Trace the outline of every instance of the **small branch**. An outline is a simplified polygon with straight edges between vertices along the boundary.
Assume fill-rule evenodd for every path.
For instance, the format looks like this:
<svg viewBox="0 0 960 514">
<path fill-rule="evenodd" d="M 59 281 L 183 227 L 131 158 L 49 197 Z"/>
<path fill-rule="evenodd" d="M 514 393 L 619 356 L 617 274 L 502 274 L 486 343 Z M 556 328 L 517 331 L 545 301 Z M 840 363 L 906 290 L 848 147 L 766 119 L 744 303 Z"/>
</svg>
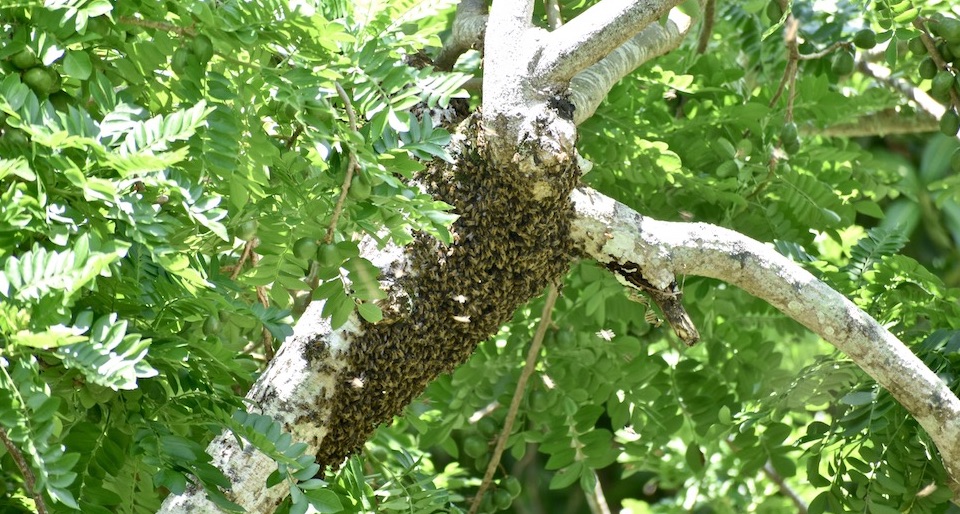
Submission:
<svg viewBox="0 0 960 514">
<path fill-rule="evenodd" d="M 352 131 L 357 131 L 358 129 L 357 118 L 350 99 L 348 95 L 339 82 L 334 82 L 335 86 L 337 90 L 339 98 L 344 102 L 345 109 L 347 113 L 349 126 Z"/>
<path fill-rule="evenodd" d="M 939 72 L 947 69 L 948 64 L 938 50 L 933 40 L 930 36 L 922 19 L 918 18 L 913 21 L 914 26 L 920 30 L 921 34 L 921 40 L 926 48 L 929 55 L 937 66 Z M 960 98 L 956 92 L 955 88 L 950 88 L 950 100 L 955 110 L 960 110 Z"/>
<path fill-rule="evenodd" d="M 346 149 L 349 161 L 345 177 L 341 188 L 341 192 L 332 214 L 331 220 L 326 233 L 324 240 L 326 244 L 332 243 L 334 233 L 340 217 L 352 180 L 354 173 L 359 167 L 356 157 L 353 151 Z M 349 97 L 346 92 L 338 82 L 334 82 L 339 96 L 343 102 L 348 115 L 350 129 L 354 132 L 358 130 L 356 116 Z"/>
<path fill-rule="evenodd" d="M 697 47 L 697 53 L 704 54 L 709 44 L 712 34 L 715 21 L 715 0 L 706 0 L 703 9 L 703 19 Z"/>
<path fill-rule="evenodd" d="M 914 134 L 932 132 L 936 132 L 940 126 L 938 120 L 923 113 L 919 115 L 907 116 L 896 110 L 886 110 L 862 116 L 850 122 L 820 128 L 810 127 L 802 127 L 801 133 L 807 135 L 818 135 L 828 137 L 842 137 L 847 138 L 894 135 L 899 134 Z"/>
<path fill-rule="evenodd" d="M 861 60 L 856 63 L 859 71 L 892 88 L 914 103 L 919 110 L 938 121 L 946 111 L 946 107 L 914 85 L 903 79 L 894 77 L 889 69 L 874 63 Z M 960 133 L 955 137 L 960 141 Z M 939 124 L 934 130 L 938 130 Z"/>
<path fill-rule="evenodd" d="M 128 16 L 120 16 L 117 21 L 121 24 L 130 25 L 172 32 L 182 36 L 194 36 L 198 33 L 191 27 L 183 27 L 165 22 L 141 19 Z"/>
<path fill-rule="evenodd" d="M 791 14 L 787 16 L 784 40 L 788 50 L 788 59 L 784 74 L 769 104 L 772 107 L 776 104 L 785 89 L 789 89 L 785 119 L 786 123 L 793 120 L 793 109 L 796 92 L 795 83 L 798 70 L 798 62 L 800 59 L 800 54 L 798 49 L 797 36 L 799 29 L 799 22 Z"/>
<path fill-rule="evenodd" d="M 441 71 L 448 71 L 452 70 L 457 60 L 463 53 L 472 48 L 481 48 L 487 23 L 486 4 L 485 0 L 461 0 L 455 14 L 450 36 L 445 42 L 434 62 L 435 68 Z"/>
<path fill-rule="evenodd" d="M 549 30 L 555 30 L 563 25 L 559 4 L 557 0 L 544 0 L 545 8 L 548 25 Z"/>
<path fill-rule="evenodd" d="M 833 43 L 825 49 L 820 51 L 807 54 L 800 54 L 798 51 L 798 60 L 814 60 L 822 58 L 832 53 L 841 48 L 851 48 L 852 44 L 844 41 L 839 41 Z"/>
<path fill-rule="evenodd" d="M 645 279 L 658 288 L 666 288 L 677 274 L 703 276 L 723 280 L 770 304 L 834 345 L 890 393 L 922 426 L 939 450 L 955 500 L 960 498 L 960 401 L 947 385 L 896 337 L 848 299 L 769 246 L 727 229 L 702 223 L 678 223 L 653 220 L 589 188 L 579 188 L 570 195 L 576 212 L 570 233 L 585 254 L 601 262 L 632 262 L 639 265 Z"/>
<path fill-rule="evenodd" d="M 498 466 L 507 442 L 513 427 L 526 384 L 533 373 L 539 356 L 546 330 L 550 326 L 553 308 L 558 295 L 558 291 L 556 285 L 550 285 L 548 289 L 540 320 L 527 354 L 525 365 L 519 377 L 515 392 L 504 421 L 504 425 L 497 439 L 494 450 L 478 491 L 472 503 L 468 514 L 476 514 L 479 508 L 482 497 L 491 484 L 493 476 Z"/>
<path fill-rule="evenodd" d="M 534 74 L 546 82 L 565 82 L 581 71 L 594 64 L 652 24 L 683 0 L 602 0 L 548 35 L 544 39 L 542 56 Z"/>
<path fill-rule="evenodd" d="M 594 476 L 595 483 L 593 489 L 589 492 L 583 492 L 586 500 L 592 514 L 611 514 L 609 506 L 605 498 L 599 478 L 595 470 L 591 470 Z"/>
<path fill-rule="evenodd" d="M 890 70 L 882 66 L 861 60 L 857 62 L 858 70 L 867 75 L 883 83 L 899 92 L 909 100 L 913 101 L 919 109 L 933 117 L 939 119 L 945 112 L 945 107 L 914 85 L 902 79 L 893 77 Z"/>
<path fill-rule="evenodd" d="M 776 484 L 783 495 L 790 499 L 795 506 L 797 514 L 807 514 L 808 510 L 808 505 L 800 495 L 790 485 L 786 483 L 783 477 L 773 468 L 772 464 L 769 461 L 763 465 L 762 472 Z"/>
<path fill-rule="evenodd" d="M 302 134 L 304 129 L 302 124 L 297 123 L 295 130 L 287 140 L 284 147 L 288 150 L 292 149 L 298 137 Z"/>
<path fill-rule="evenodd" d="M 258 243 L 257 237 L 246 242 L 240 258 L 237 263 L 233 268 L 230 277 L 231 280 L 236 280 L 242 271 L 244 263 L 250 258 L 254 248 Z"/>
<path fill-rule="evenodd" d="M 618 280 L 625 285 L 642 291 L 648 295 L 659 308 L 675 333 L 688 346 L 692 346 L 701 339 L 698 330 L 682 304 L 682 293 L 677 284 L 676 280 L 672 280 L 668 286 L 663 288 L 657 287 L 644 278 L 642 271 L 636 263 L 612 260 L 606 263 L 606 267 L 613 272 Z"/>
<path fill-rule="evenodd" d="M 774 468 L 768 460 L 762 468 L 763 473 L 778 486 L 780 493 L 790 499 L 795 506 L 798 514 L 807 514 L 808 510 L 808 505 L 804 499 L 798 494 Z M 723 440 L 734 453 L 740 452 L 740 448 L 729 438 Z"/>
<path fill-rule="evenodd" d="M 570 83 L 570 100 L 575 105 L 574 122 L 579 124 L 590 118 L 615 84 L 625 76 L 647 62 L 678 47 L 691 27 L 693 21 L 687 16 L 675 8 L 670 13 L 666 24 L 652 24 L 598 62 L 574 76 Z"/>
<path fill-rule="evenodd" d="M 36 479 L 26 459 L 14 442 L 9 439 L 6 430 L 0 427 L 0 438 L 23 476 L 26 489 L 29 494 L 31 494 L 34 500 L 36 509 L 38 514 L 46 514 L 48 511 L 41 491 L 36 491 Z"/>
</svg>

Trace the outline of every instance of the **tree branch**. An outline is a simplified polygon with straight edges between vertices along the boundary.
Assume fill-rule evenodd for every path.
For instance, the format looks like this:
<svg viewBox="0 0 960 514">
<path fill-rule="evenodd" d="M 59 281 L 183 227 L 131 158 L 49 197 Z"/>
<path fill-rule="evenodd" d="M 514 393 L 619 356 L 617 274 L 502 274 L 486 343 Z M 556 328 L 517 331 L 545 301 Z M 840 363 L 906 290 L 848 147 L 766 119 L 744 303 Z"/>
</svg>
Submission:
<svg viewBox="0 0 960 514">
<path fill-rule="evenodd" d="M 13 441 L 9 439 L 6 431 L 0 427 L 0 439 L 24 478 L 24 484 L 28 493 L 33 497 L 36 510 L 38 514 L 46 514 L 48 510 L 45 503 L 42 490 L 37 490 L 35 476 L 28 462 L 22 453 Z"/>
<path fill-rule="evenodd" d="M 859 71 L 892 88 L 914 103 L 918 109 L 934 118 L 939 120 L 946 111 L 946 107 L 914 85 L 903 79 L 894 77 L 890 70 L 880 65 L 863 60 L 859 60 L 856 65 Z M 956 138 L 960 139 L 959 133 Z"/>
<path fill-rule="evenodd" d="M 703 7 L 703 20 L 697 46 L 697 53 L 704 54 L 707 49 L 712 35 L 715 22 L 715 0 L 706 0 Z"/>
<path fill-rule="evenodd" d="M 638 264 L 645 278 L 656 287 L 668 287 L 675 274 L 697 275 L 724 280 L 769 303 L 822 337 L 843 352 L 887 390 L 907 409 L 927 432 L 939 450 L 956 498 L 960 496 L 960 401 L 939 377 L 928 368 L 898 339 L 846 298 L 770 247 L 731 230 L 702 223 L 678 223 L 653 220 L 589 188 L 580 188 L 572 193 L 576 213 L 572 228 L 573 236 L 586 254 L 602 262 L 626 261 Z"/>
<path fill-rule="evenodd" d="M 565 82 L 581 71 L 597 62 L 679 4 L 682 0 L 602 0 L 548 35 L 543 42 L 543 51 L 534 74 L 545 82 Z"/>
<path fill-rule="evenodd" d="M 478 511 L 483 495 L 490 485 L 512 431 L 521 402 L 523 398 L 526 385 L 533 373 L 540 355 L 543 340 L 547 329 L 552 322 L 552 312 L 559 293 L 557 287 L 551 283 L 548 289 L 540 320 L 528 351 L 524 367 L 518 379 L 517 385 L 501 430 L 497 438 L 494 449 L 479 488 L 471 504 L 468 514 L 474 514 Z"/>
<path fill-rule="evenodd" d="M 558 0 L 545 0 L 544 4 L 548 25 L 549 30 L 555 30 L 563 24 Z"/>
<path fill-rule="evenodd" d="M 294 334 L 286 339 L 277 354 L 246 396 L 250 404 L 250 411 L 268 415 L 281 422 L 286 430 L 295 435 L 296 440 L 308 443 L 310 453 L 316 453 L 328 431 L 329 409 L 319 409 L 327 417 L 313 419 L 305 418 L 301 415 L 314 409 L 308 405 L 324 404 L 342 384 L 337 383 L 338 372 L 346 366 L 343 356 L 352 336 L 356 333 L 356 324 L 351 321 L 344 327 L 336 331 L 331 331 L 329 319 L 321 317 L 323 302 L 312 302 L 294 328 Z M 276 505 L 288 495 L 289 490 L 284 486 L 264 487 L 267 477 L 278 468 L 275 462 L 246 442 L 241 443 L 231 432 L 225 431 L 211 442 L 207 450 L 214 459 L 210 462 L 232 480 L 230 499 L 250 512 L 273 512 Z M 169 496 L 157 514 L 173 514 L 187 512 L 198 514 L 219 514 L 224 512 L 206 498 L 205 491 L 192 485 L 184 494 Z M 316 369 L 309 359 L 312 353 L 310 348 L 322 341 L 335 350 L 323 362 L 323 369 Z"/>
<path fill-rule="evenodd" d="M 822 128 L 810 127 L 801 127 L 801 135 L 818 135 L 828 137 L 842 137 L 846 138 L 859 137 L 881 136 L 901 134 L 913 134 L 939 131 L 939 124 L 938 120 L 923 113 L 919 115 L 906 115 L 897 110 L 885 110 L 859 117 L 850 122 L 827 126 Z"/>
<path fill-rule="evenodd" d="M 570 81 L 571 101 L 575 105 L 574 122 L 579 124 L 591 117 L 612 88 L 618 81 L 641 65 L 676 48 L 691 28 L 691 18 L 674 8 L 665 24 L 652 24 L 595 64 L 575 75 Z"/>
<path fill-rule="evenodd" d="M 482 46 L 483 38 L 487 23 L 486 4 L 485 0 L 462 0 L 457 8 L 452 26 L 451 34 L 444 44 L 434 63 L 437 70 L 446 71 L 452 70 L 458 58 L 469 49 Z"/>
</svg>

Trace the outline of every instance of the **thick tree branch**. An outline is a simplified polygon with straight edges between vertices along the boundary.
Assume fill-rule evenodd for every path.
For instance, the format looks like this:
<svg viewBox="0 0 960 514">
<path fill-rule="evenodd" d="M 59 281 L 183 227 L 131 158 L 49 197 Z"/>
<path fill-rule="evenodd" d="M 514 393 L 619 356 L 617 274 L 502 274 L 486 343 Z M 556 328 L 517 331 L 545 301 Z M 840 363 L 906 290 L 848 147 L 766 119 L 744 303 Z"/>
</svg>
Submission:
<svg viewBox="0 0 960 514">
<path fill-rule="evenodd" d="M 837 347 L 889 392 L 913 415 L 938 447 L 956 498 L 960 485 L 960 401 L 939 377 L 928 368 L 898 339 L 846 298 L 770 247 L 730 230 L 702 223 L 678 223 L 653 220 L 591 189 L 581 188 L 572 193 L 576 214 L 572 229 L 574 237 L 586 254 L 602 262 L 624 261 L 638 264 L 645 278 L 656 287 L 666 287 L 672 282 L 674 274 L 705 276 L 724 280 L 769 303 Z"/>
<path fill-rule="evenodd" d="M 593 115 L 599 105 L 617 82 L 638 67 L 656 57 L 664 54 L 677 47 L 691 28 L 691 18 L 674 8 L 665 24 L 652 24 L 633 37 L 595 64 L 575 75 L 570 82 L 571 102 L 575 105 L 574 122 L 578 125 Z"/>
<path fill-rule="evenodd" d="M 443 71 L 448 71 L 452 70 L 458 58 L 469 49 L 481 46 L 487 21 L 485 0 L 462 0 L 457 8 L 452 26 L 451 33 L 434 62 L 436 69 Z"/>
<path fill-rule="evenodd" d="M 322 415 L 312 419 L 303 417 L 304 413 L 315 412 L 314 405 L 324 405 L 341 385 L 337 380 L 338 373 L 347 366 L 342 356 L 356 332 L 356 324 L 351 322 L 337 331 L 331 331 L 329 321 L 321 316 L 323 302 L 314 302 L 307 309 L 296 326 L 294 334 L 286 340 L 266 371 L 258 380 L 246 396 L 251 405 L 249 411 L 269 415 L 281 422 L 287 431 L 296 435 L 296 439 L 309 445 L 308 452 L 316 453 L 327 432 L 330 410 L 320 409 Z M 270 513 L 290 493 L 284 482 L 268 489 L 264 486 L 268 476 L 278 468 L 274 461 L 245 442 L 241 444 L 231 432 L 225 432 L 211 442 L 207 449 L 213 458 L 211 463 L 232 480 L 231 500 L 242 506 L 249 512 Z M 192 486 L 185 494 L 168 497 L 158 514 L 175 514 L 185 512 L 197 514 L 218 514 L 224 512 L 207 499 L 204 490 Z M 325 359 L 323 368 L 318 370 L 309 361 L 311 347 L 321 342 L 327 344 L 332 350 L 329 358 Z"/>
<path fill-rule="evenodd" d="M 581 71 L 597 62 L 679 4 L 682 0 L 602 0 L 548 35 L 543 42 L 543 51 L 534 74 L 545 82 L 565 82 Z"/>
</svg>

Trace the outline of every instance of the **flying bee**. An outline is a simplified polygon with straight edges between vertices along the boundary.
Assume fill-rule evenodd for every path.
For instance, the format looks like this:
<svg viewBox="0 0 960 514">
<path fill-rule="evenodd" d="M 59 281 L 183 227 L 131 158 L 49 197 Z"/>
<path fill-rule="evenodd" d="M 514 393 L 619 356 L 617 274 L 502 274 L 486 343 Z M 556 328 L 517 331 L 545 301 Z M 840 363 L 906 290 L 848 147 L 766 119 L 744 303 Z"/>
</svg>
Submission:
<svg viewBox="0 0 960 514">
<path fill-rule="evenodd" d="M 639 303 L 644 306 L 644 320 L 650 325 L 654 327 L 661 327 L 662 321 L 650 305 L 647 297 L 640 294 L 639 292 L 632 290 L 628 292 L 628 299 L 635 302 Z"/>
</svg>

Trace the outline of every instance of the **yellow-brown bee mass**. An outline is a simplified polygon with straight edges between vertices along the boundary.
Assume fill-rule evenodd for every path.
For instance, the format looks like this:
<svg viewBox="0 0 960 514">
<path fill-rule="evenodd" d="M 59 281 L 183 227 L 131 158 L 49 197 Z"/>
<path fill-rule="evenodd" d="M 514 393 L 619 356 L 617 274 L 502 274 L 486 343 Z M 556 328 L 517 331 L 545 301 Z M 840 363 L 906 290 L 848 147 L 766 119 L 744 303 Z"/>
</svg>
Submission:
<svg viewBox="0 0 960 514">
<path fill-rule="evenodd" d="M 478 343 L 496 332 L 522 303 L 541 293 L 548 282 L 558 280 L 567 269 L 572 251 L 568 233 L 572 210 L 568 195 L 578 182 L 579 172 L 572 159 L 563 159 L 553 166 L 522 170 L 517 159 L 497 163 L 483 141 L 481 125 L 475 117 L 462 125 L 463 142 L 452 150 L 453 164 L 436 161 L 417 179 L 436 197 L 454 206 L 460 217 L 453 226 L 454 242 L 448 246 L 422 234 L 407 249 L 412 271 L 396 280 L 390 292 L 392 306 L 401 305 L 402 312 L 387 310 L 389 321 L 364 325 L 364 334 L 350 344 L 347 367 L 341 374 L 337 391 L 325 407 L 331 411 L 330 431 L 325 437 L 317 457 L 319 464 L 337 466 L 344 457 L 360 448 L 377 426 L 398 414 L 438 375 L 453 370 L 470 356 Z M 545 182 L 555 194 L 535 200 L 531 192 L 537 186 L 541 191 Z M 316 356 L 327 353 L 318 347 Z"/>
</svg>

